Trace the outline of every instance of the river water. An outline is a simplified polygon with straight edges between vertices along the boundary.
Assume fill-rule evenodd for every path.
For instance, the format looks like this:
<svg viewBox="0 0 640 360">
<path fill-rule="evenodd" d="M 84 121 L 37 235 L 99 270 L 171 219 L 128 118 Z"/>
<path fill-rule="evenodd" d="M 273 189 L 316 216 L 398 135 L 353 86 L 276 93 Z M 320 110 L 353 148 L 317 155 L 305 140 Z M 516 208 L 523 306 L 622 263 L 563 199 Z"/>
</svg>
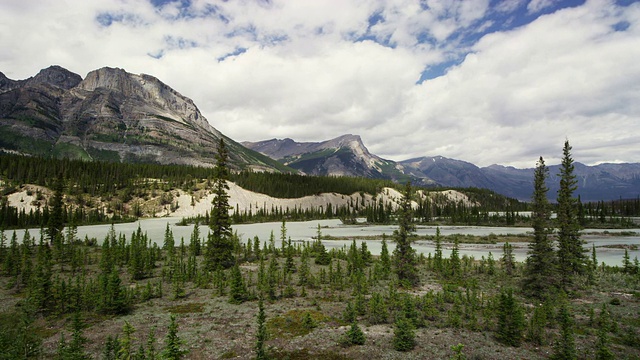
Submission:
<svg viewBox="0 0 640 360">
<path fill-rule="evenodd" d="M 389 250 L 392 251 L 394 247 L 391 237 L 397 226 L 381 225 L 343 225 L 339 219 L 286 223 L 287 234 L 294 242 L 309 241 L 316 236 L 319 223 L 323 235 L 356 239 L 358 246 L 365 241 L 369 250 L 376 256 L 381 252 L 381 240 L 361 240 L 365 237 L 387 235 Z M 166 225 L 169 224 L 178 245 L 182 237 L 187 245 L 194 226 L 176 226 L 180 218 L 167 218 L 142 219 L 135 222 L 114 225 L 116 232 L 129 236 L 139 227 L 155 242 L 162 246 Z M 598 263 L 604 262 L 608 265 L 621 265 L 624 253 L 624 249 L 605 247 L 615 245 L 635 245 L 640 249 L 640 235 L 628 236 L 582 235 L 589 250 L 595 243 Z M 468 226 L 440 226 L 441 235 L 456 234 L 486 236 L 491 234 L 502 235 L 532 233 L 532 228 Z M 257 236 L 262 243 L 268 241 L 272 231 L 276 241 L 276 245 L 280 245 L 281 222 L 234 225 L 233 228 L 244 242 Z M 474 257 L 479 259 L 491 252 L 496 260 L 501 256 L 503 243 L 495 244 L 459 244 L 460 254 Z M 101 243 L 112 225 L 91 225 L 78 227 L 77 236 L 82 239 L 86 236 L 96 238 Z M 525 261 L 528 248 L 526 242 L 512 243 L 515 257 L 519 261 Z M 418 253 L 430 254 L 434 252 L 433 241 L 418 241 L 412 245 Z M 338 248 L 351 245 L 352 240 L 325 240 L 323 242 L 327 248 Z M 419 235 L 436 235 L 436 226 L 418 226 L 415 232 Z M 640 258 L 640 250 L 629 250 L 630 259 Z M 443 256 L 449 256 L 451 244 L 443 244 Z M 30 229 L 29 233 L 37 239 L 40 235 L 40 229 Z M 640 234 L 640 229 L 631 229 L 619 230 L 611 229 L 607 232 L 631 231 Z M 201 237 L 206 238 L 208 227 L 200 226 Z M 24 235 L 24 230 L 16 230 L 19 242 Z M 602 232 L 606 229 L 585 229 L 584 232 Z M 10 238 L 13 232 L 9 231 L 5 235 Z"/>
</svg>

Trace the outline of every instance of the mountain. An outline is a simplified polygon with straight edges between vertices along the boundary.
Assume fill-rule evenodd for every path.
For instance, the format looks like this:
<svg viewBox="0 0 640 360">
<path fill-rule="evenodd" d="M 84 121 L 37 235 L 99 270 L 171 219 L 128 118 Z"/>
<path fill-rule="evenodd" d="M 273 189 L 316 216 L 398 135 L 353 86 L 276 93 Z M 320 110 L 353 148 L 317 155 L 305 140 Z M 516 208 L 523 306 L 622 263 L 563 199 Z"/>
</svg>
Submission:
<svg viewBox="0 0 640 360">
<path fill-rule="evenodd" d="M 193 102 L 153 76 L 131 74 L 122 69 L 107 67 L 92 71 L 84 78 L 59 66 L 52 66 L 25 80 L 11 80 L 0 72 L 0 148 L 21 153 L 48 156 L 132 162 L 152 162 L 164 164 L 181 164 L 207 166 L 214 165 L 219 139 L 223 138 L 229 149 L 230 166 L 237 169 L 250 168 L 261 171 L 285 171 L 290 170 L 270 158 L 248 149 L 222 134 L 210 125 Z"/>
<path fill-rule="evenodd" d="M 257 142 L 241 142 L 244 146 L 275 159 L 288 166 L 308 175 L 327 176 L 340 176 L 363 177 L 381 179 L 387 179 L 402 182 L 409 180 L 417 180 L 403 171 L 402 167 L 390 160 L 386 160 L 370 153 L 363 143 L 360 136 L 348 134 L 329 140 L 321 142 L 297 142 L 288 138 L 280 140 L 274 139 Z M 423 184 L 434 183 L 425 178 Z"/>
<path fill-rule="evenodd" d="M 520 169 L 498 165 L 493 165 L 481 168 L 468 162 L 437 156 L 435 157 L 423 157 L 399 162 L 408 174 L 417 177 L 424 176 L 443 186 L 458 187 L 473 187 L 489 189 L 506 196 L 525 201 L 530 200 L 533 192 L 533 180 L 534 168 Z M 594 166 L 589 166 L 576 162 L 574 173 L 578 182 L 575 196 L 580 196 L 582 201 L 592 201 L 637 198 L 640 194 L 640 163 L 620 164 L 602 164 Z M 558 176 L 560 169 L 560 165 L 551 165 L 549 169 L 548 185 L 550 199 L 555 199 L 559 187 Z"/>
<path fill-rule="evenodd" d="M 583 202 L 605 200 L 630 199 L 640 197 L 640 163 L 628 163 L 616 164 L 606 163 L 593 166 L 589 166 L 576 162 L 574 173 L 578 182 L 574 195 L 579 196 Z M 530 200 L 533 190 L 533 175 L 534 169 L 519 169 L 497 165 L 492 165 L 481 169 L 484 174 L 493 181 L 493 186 L 488 188 L 504 195 L 524 200 Z M 550 165 L 549 170 L 549 176 L 547 184 L 550 198 L 555 199 L 559 186 L 560 165 Z"/>
<path fill-rule="evenodd" d="M 369 152 L 358 135 L 346 135 L 323 142 L 297 142 L 288 138 L 280 140 L 274 139 L 257 142 L 242 142 L 243 145 L 280 161 L 288 166 L 312 175 L 339 175 L 389 179 L 400 182 L 411 180 L 414 184 L 431 186 L 454 187 L 472 187 L 489 189 L 503 195 L 525 201 L 530 201 L 533 190 L 533 169 L 519 169 L 497 165 L 480 168 L 472 163 L 440 156 L 415 158 L 397 162 L 383 159 Z M 575 169 L 578 185 L 575 195 L 581 197 L 582 201 L 614 200 L 621 198 L 635 198 L 640 196 L 640 163 L 622 164 L 604 164 L 589 166 L 575 162 Z M 559 165 L 549 166 L 550 174 L 548 183 L 550 200 L 554 200 L 559 186 L 557 179 Z"/>
</svg>

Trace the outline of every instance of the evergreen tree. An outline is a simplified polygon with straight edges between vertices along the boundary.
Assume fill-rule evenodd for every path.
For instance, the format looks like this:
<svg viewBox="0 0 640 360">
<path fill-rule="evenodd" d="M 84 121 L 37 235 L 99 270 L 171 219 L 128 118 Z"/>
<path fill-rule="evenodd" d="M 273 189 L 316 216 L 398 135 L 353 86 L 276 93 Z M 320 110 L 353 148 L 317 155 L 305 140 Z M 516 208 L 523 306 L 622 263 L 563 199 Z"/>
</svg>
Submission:
<svg viewBox="0 0 640 360">
<path fill-rule="evenodd" d="M 541 156 L 534 171 L 534 185 L 532 220 L 532 224 L 534 235 L 533 241 L 529 245 L 528 256 L 526 260 L 523 284 L 523 290 L 526 295 L 540 299 L 546 299 L 555 287 L 557 274 L 555 263 L 555 256 L 552 242 L 549 237 L 550 229 L 549 225 L 550 213 L 550 208 L 547 196 L 548 189 L 545 183 L 548 175 L 548 170 Z"/>
<path fill-rule="evenodd" d="M 365 335 L 364 334 L 358 325 L 357 322 L 353 321 L 351 326 L 345 335 L 345 339 L 344 343 L 348 346 L 353 345 L 364 345 L 366 341 Z"/>
<path fill-rule="evenodd" d="M 233 267 L 231 271 L 231 280 L 229 298 L 229 302 L 233 304 L 239 304 L 245 301 L 247 297 L 247 291 L 242 274 L 239 267 L 237 263 Z"/>
<path fill-rule="evenodd" d="M 558 207 L 557 216 L 558 238 L 558 249 L 557 253 L 560 275 L 561 286 L 566 291 L 573 283 L 574 275 L 585 273 L 587 260 L 583 246 L 584 242 L 580 237 L 580 225 L 577 216 L 577 199 L 573 198 L 573 193 L 577 188 L 577 181 L 573 171 L 575 167 L 571 155 L 571 147 L 567 139 L 564 144 L 563 153 L 563 157 L 560 169 L 560 185 L 557 198 Z"/>
<path fill-rule="evenodd" d="M 229 175 L 229 171 L 227 165 L 228 152 L 222 137 L 218 146 L 216 158 L 217 163 L 214 169 L 214 177 L 213 191 L 215 196 L 213 200 L 213 204 L 210 215 L 210 225 L 211 230 L 207 242 L 205 262 L 206 267 L 210 272 L 219 268 L 226 269 L 232 267 L 235 262 L 233 251 L 233 247 L 231 225 L 231 219 L 229 215 L 229 197 L 227 193 L 229 188 L 227 182 Z"/>
<path fill-rule="evenodd" d="M 517 302 L 513 295 L 513 291 L 509 289 L 501 291 L 499 298 L 498 309 L 498 323 L 496 336 L 498 340 L 504 344 L 511 346 L 520 346 L 525 326 L 525 319 L 523 309 Z"/>
<path fill-rule="evenodd" d="M 395 269 L 398 279 L 403 286 L 408 287 L 415 287 L 419 282 L 415 251 L 411 246 L 412 241 L 411 237 L 414 230 L 412 209 L 411 204 L 411 196 L 412 192 L 410 182 L 407 182 L 401 203 L 397 212 L 397 216 L 399 225 L 397 230 L 394 231 L 394 239 L 396 243 L 396 247 L 394 251 Z"/>
<path fill-rule="evenodd" d="M 117 359 L 123 359 L 128 360 L 134 358 L 133 347 L 133 343 L 135 339 L 133 336 L 135 329 L 129 322 L 125 321 L 123 328 L 123 337 L 119 341 L 119 348 L 117 354 Z"/>
<path fill-rule="evenodd" d="M 184 341 L 179 338 L 178 333 L 178 326 L 175 315 L 172 314 L 170 317 L 170 322 L 167 334 L 165 338 L 165 344 L 164 348 L 162 352 L 162 359 L 171 360 L 177 360 L 182 359 L 185 354 L 189 351 L 181 348 L 184 342 Z"/>
<path fill-rule="evenodd" d="M 66 355 L 65 359 L 81 360 L 85 359 L 89 359 L 92 357 L 85 352 L 84 346 L 88 340 L 83 334 L 84 325 L 79 312 L 75 312 L 73 316 L 72 323 L 72 336 L 71 340 L 68 345 L 66 351 Z"/>
<path fill-rule="evenodd" d="M 267 356 L 265 347 L 265 343 L 268 337 L 266 323 L 266 318 L 263 299 L 261 295 L 258 303 L 259 311 L 257 317 L 257 325 L 258 327 L 256 335 L 256 343 L 255 347 L 256 353 L 256 360 L 263 360 L 267 359 Z"/>
<path fill-rule="evenodd" d="M 610 349 L 609 345 L 610 345 L 609 333 L 610 329 L 610 317 L 609 312 L 605 304 L 603 303 L 600 314 L 598 320 L 598 326 L 596 346 L 595 355 L 596 360 L 612 360 L 616 358 Z"/>
<path fill-rule="evenodd" d="M 395 323 L 393 343 L 393 346 L 395 350 L 404 352 L 412 350 L 416 345 L 414 328 L 410 321 L 403 316 L 399 316 Z"/>
<path fill-rule="evenodd" d="M 513 252 L 513 247 L 509 242 L 505 242 L 503 246 L 503 255 L 501 259 L 503 269 L 508 276 L 512 276 L 515 268 L 515 258 Z"/>
<path fill-rule="evenodd" d="M 552 359 L 559 360 L 573 360 L 577 359 L 575 343 L 574 339 L 573 320 L 566 299 L 562 299 L 558 315 L 558 321 L 560 328 L 560 333 L 554 348 L 554 354 L 552 355 Z"/>
<path fill-rule="evenodd" d="M 382 244 L 380 258 L 381 267 L 382 267 L 383 278 L 386 279 L 391 271 L 391 261 L 386 240 L 386 236 L 383 234 Z"/>
<path fill-rule="evenodd" d="M 437 272 L 442 273 L 443 269 L 443 261 L 442 246 L 442 242 L 440 228 L 436 226 L 435 243 L 435 244 L 434 267 L 436 271 Z"/>
<path fill-rule="evenodd" d="M 146 345 L 145 360 L 156 360 L 158 359 L 158 355 L 156 349 L 156 336 L 155 338 L 156 327 L 154 326 L 150 329 Z"/>
<path fill-rule="evenodd" d="M 62 177 L 60 176 L 54 180 L 53 189 L 54 193 L 49 202 L 50 209 L 49 210 L 49 216 L 47 224 L 47 235 L 50 243 L 53 244 L 57 237 L 60 236 L 64 227 L 65 218 L 64 213 L 64 206 L 63 199 L 64 183 Z"/>
</svg>

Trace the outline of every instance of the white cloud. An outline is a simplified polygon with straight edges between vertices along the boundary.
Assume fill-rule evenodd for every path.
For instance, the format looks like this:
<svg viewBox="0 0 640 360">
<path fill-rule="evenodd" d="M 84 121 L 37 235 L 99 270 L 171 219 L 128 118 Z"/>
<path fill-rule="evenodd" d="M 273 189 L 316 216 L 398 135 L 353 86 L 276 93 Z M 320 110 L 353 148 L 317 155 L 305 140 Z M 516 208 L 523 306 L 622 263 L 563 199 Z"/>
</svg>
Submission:
<svg viewBox="0 0 640 360">
<path fill-rule="evenodd" d="M 54 63 L 84 75 L 89 71 L 104 66 L 122 67 L 131 72 L 152 74 L 192 99 L 215 127 L 238 141 L 289 137 L 302 141 L 320 141 L 347 133 L 360 134 L 372 152 L 396 160 L 427 155 L 441 155 L 485 165 L 496 163 L 530 167 L 541 154 L 551 161 L 558 157 L 565 137 L 571 140 L 577 161 L 593 163 L 617 160 L 634 161 L 639 159 L 640 96 L 640 4 L 623 8 L 598 0 L 546 15 L 521 28 L 486 35 L 478 42 L 462 45 L 463 35 L 489 28 L 496 14 L 509 14 L 525 4 L 520 0 L 501 2 L 500 7 L 489 8 L 489 1 L 418 0 L 289 1 L 253 2 L 196 0 L 185 10 L 175 2 L 158 9 L 143 0 L 113 0 L 68 1 L 66 7 L 53 0 L 33 2 L 9 0 L 0 3 L 0 70 L 13 79 L 25 78 Z M 452 61 L 460 56 L 465 60 L 440 77 L 416 84 L 424 68 Z M 529 12 L 547 8 L 542 0 L 528 2 Z M 370 27 L 369 19 L 377 14 L 382 20 Z"/>
</svg>

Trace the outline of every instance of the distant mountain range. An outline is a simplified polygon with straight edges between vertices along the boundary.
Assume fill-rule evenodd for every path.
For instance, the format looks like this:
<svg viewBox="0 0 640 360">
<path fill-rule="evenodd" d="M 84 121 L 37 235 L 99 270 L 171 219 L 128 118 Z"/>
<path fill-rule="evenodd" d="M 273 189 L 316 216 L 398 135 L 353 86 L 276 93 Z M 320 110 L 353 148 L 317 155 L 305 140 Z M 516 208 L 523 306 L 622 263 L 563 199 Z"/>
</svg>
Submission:
<svg viewBox="0 0 640 360">
<path fill-rule="evenodd" d="M 222 137 L 229 147 L 231 168 L 279 172 L 296 171 L 311 175 L 356 176 L 405 182 L 409 180 L 422 186 L 467 187 L 485 188 L 521 200 L 529 200 L 532 193 L 533 169 L 518 169 L 496 165 L 481 168 L 467 162 L 441 157 L 423 157 L 396 162 L 371 154 L 358 135 L 345 135 L 322 142 L 299 142 L 289 139 L 238 143 L 212 127 L 193 102 L 153 76 L 131 74 L 119 68 L 103 68 L 92 71 L 84 78 L 59 66 L 52 66 L 25 80 L 12 80 L 0 72 L 0 150 L 32 155 L 93 160 L 210 166 L 214 165 L 217 144 Z M 585 201 L 609 200 L 640 197 L 640 163 L 587 166 L 576 162 L 575 174 L 579 180 L 577 194 Z M 549 196 L 553 198 L 557 190 L 557 166 L 550 166 Z"/>
<path fill-rule="evenodd" d="M 257 142 L 242 142 L 247 147 L 260 152 L 304 173 L 311 175 L 335 175 L 358 176 L 405 181 L 410 180 L 417 184 L 429 186 L 486 188 L 507 196 L 526 201 L 530 200 L 533 190 L 533 169 L 519 169 L 497 165 L 481 168 L 469 162 L 446 158 L 441 156 L 416 158 L 397 162 L 383 159 L 370 153 L 357 135 L 345 135 L 329 141 L 298 143 L 291 139 L 280 140 L 276 139 Z M 640 196 L 640 163 L 622 164 L 602 164 L 595 166 L 588 166 L 575 162 L 575 172 L 578 182 L 578 188 L 575 194 L 580 196 L 583 201 L 612 200 L 622 198 L 635 198 Z M 554 198 L 558 188 L 557 175 L 560 168 L 556 166 L 549 166 L 550 172 L 548 185 L 550 198 Z"/>
</svg>

